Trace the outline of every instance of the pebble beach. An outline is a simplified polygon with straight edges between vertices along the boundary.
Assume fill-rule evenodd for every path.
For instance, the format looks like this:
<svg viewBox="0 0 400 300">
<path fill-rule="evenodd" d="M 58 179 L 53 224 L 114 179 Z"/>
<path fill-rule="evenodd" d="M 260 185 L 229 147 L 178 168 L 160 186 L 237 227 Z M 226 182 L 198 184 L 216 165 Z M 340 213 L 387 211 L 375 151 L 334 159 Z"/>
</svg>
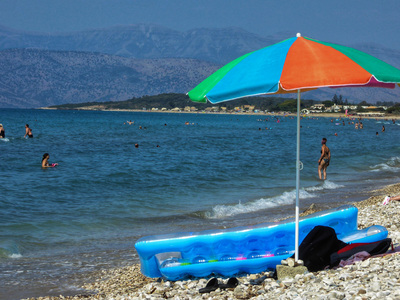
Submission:
<svg viewBox="0 0 400 300">
<path fill-rule="evenodd" d="M 298 275 L 294 278 L 278 280 L 267 278 L 257 285 L 249 283 L 263 276 L 270 277 L 271 273 L 250 274 L 237 277 L 239 284 L 236 288 L 223 290 L 218 289 L 209 293 L 199 294 L 199 289 L 205 287 L 209 278 L 171 282 L 155 278 L 147 278 L 140 273 L 140 266 L 136 264 L 125 268 L 102 271 L 93 282 L 82 283 L 83 292 L 79 295 L 69 296 L 28 298 L 32 299 L 149 299 L 305 299 L 400 299 L 400 252 L 392 251 L 384 255 L 369 258 L 363 261 L 343 267 L 315 272 L 308 272 L 303 275 Z M 375 225 L 381 225 L 387 228 L 395 248 L 399 249 L 400 235 L 400 201 L 393 201 L 386 205 L 382 205 L 383 198 L 388 195 L 393 196 L 400 194 L 400 184 L 393 184 L 379 190 L 372 191 L 369 198 L 361 202 L 353 203 L 359 209 L 358 218 L 359 229 Z M 229 278 L 218 278 L 220 282 L 225 282 Z M 312 210 L 308 210 L 306 214 L 314 212 Z M 317 212 L 318 207 L 314 207 Z"/>
</svg>

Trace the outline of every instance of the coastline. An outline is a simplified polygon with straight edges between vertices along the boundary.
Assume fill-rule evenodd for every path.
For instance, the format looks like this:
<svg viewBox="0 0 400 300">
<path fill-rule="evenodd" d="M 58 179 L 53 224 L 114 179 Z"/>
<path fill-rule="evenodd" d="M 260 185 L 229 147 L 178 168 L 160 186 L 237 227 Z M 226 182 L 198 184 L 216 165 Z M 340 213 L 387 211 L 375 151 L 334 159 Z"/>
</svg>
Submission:
<svg viewBox="0 0 400 300">
<path fill-rule="evenodd" d="M 43 297 L 27 299 L 161 299 L 165 298 L 182 299 L 263 299 L 267 298 L 292 299 L 298 297 L 298 299 L 306 299 L 326 297 L 340 299 L 346 299 L 358 297 L 362 299 L 378 299 L 383 298 L 400 299 L 400 252 L 375 258 L 371 258 L 345 267 L 298 275 L 294 279 L 278 281 L 268 277 L 261 285 L 251 285 L 250 280 L 269 274 L 265 273 L 246 275 L 237 278 L 241 284 L 234 289 L 217 290 L 208 294 L 201 294 L 197 291 L 206 285 L 208 278 L 173 282 L 169 281 L 161 281 L 156 278 L 148 278 L 140 273 L 140 266 L 136 264 L 124 268 L 100 271 L 94 282 L 83 284 L 82 288 L 87 291 L 75 296 Z M 358 218 L 358 225 L 359 229 L 375 225 L 382 225 L 388 229 L 389 237 L 397 247 L 400 242 L 400 217 L 398 213 L 400 206 L 400 201 L 391 202 L 387 205 L 382 205 L 383 198 L 387 195 L 393 196 L 400 194 L 400 182 L 370 192 L 369 198 L 359 202 L 348 201 L 359 209 Z M 318 208 L 307 212 L 307 214 L 320 210 Z"/>
<path fill-rule="evenodd" d="M 67 109 L 70 110 L 93 111 L 116 112 L 130 112 L 157 113 L 185 114 L 193 114 L 228 115 L 245 115 L 249 116 L 253 115 L 258 116 L 266 116 L 271 117 L 275 116 L 284 117 L 295 117 L 298 115 L 295 113 L 288 113 L 278 112 L 274 113 L 256 112 L 216 112 L 194 111 L 176 111 L 168 110 L 164 111 L 158 110 L 149 110 L 127 109 L 106 109 L 99 107 L 95 108 L 91 107 L 82 107 L 75 109 Z M 355 119 L 359 118 L 366 119 L 400 120 L 400 115 L 371 116 L 346 115 L 342 113 L 310 113 L 306 115 L 301 115 L 304 116 L 314 118 L 322 117 L 327 118 L 350 118 Z M 46 107 L 41 107 L 37 109 L 46 110 L 64 110 L 62 109 Z"/>
</svg>

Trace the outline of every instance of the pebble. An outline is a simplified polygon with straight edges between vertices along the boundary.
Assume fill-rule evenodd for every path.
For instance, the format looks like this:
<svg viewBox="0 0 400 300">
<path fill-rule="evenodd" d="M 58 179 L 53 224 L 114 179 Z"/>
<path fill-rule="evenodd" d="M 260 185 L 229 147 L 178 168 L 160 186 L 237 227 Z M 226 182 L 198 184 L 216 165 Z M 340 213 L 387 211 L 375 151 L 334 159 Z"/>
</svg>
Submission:
<svg viewBox="0 0 400 300">
<path fill-rule="evenodd" d="M 165 299 L 186 300 L 220 299 L 224 300 L 245 299 L 277 299 L 281 300 L 292 299 L 300 300 L 311 299 L 400 299 L 400 252 L 382 257 L 372 258 L 345 267 L 298 275 L 293 279 L 286 279 L 280 282 L 268 277 L 259 285 L 251 285 L 249 280 L 272 274 L 267 272 L 258 274 L 245 275 L 237 277 L 240 283 L 235 289 L 217 290 L 207 294 L 201 294 L 197 291 L 206 285 L 208 278 L 172 282 L 168 281 L 159 281 L 153 278 L 147 278 L 140 273 L 140 265 L 135 265 L 125 268 L 103 271 L 96 282 L 86 284 L 82 287 L 88 292 L 77 296 L 41 297 L 35 299 L 42 300 L 75 299 Z M 358 221 L 360 229 L 374 225 L 381 225 L 389 229 L 389 236 L 395 244 L 400 242 L 400 201 L 394 201 L 385 206 L 381 204 L 385 195 L 395 195 L 400 194 L 400 184 L 396 184 L 379 191 L 372 191 L 377 194 L 362 202 L 354 203 L 359 209 Z M 220 280 L 226 281 L 227 277 Z"/>
</svg>

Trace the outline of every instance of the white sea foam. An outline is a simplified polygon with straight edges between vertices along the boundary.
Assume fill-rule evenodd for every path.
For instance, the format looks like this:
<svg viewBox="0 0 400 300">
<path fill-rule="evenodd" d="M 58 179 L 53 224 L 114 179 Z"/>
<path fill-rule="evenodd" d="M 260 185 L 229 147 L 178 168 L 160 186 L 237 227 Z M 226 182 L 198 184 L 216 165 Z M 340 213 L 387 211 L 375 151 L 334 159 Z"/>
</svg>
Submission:
<svg viewBox="0 0 400 300">
<path fill-rule="evenodd" d="M 323 190 L 326 189 L 330 190 L 332 189 L 336 189 L 344 187 L 343 185 L 340 185 L 328 180 L 325 180 L 323 184 L 321 185 L 314 186 L 305 188 L 305 190 L 310 192 Z"/>
<path fill-rule="evenodd" d="M 239 214 L 255 212 L 261 210 L 294 203 L 296 196 L 296 192 L 297 191 L 293 190 L 289 192 L 285 192 L 282 194 L 274 197 L 268 198 L 263 198 L 243 204 L 239 202 L 238 204 L 234 205 L 218 205 L 213 208 L 211 212 L 206 213 L 205 217 L 211 219 L 217 219 L 237 215 Z M 317 196 L 303 189 L 302 188 L 299 192 L 300 199 L 311 198 Z"/>
<path fill-rule="evenodd" d="M 371 172 L 385 171 L 394 172 L 398 172 L 400 168 L 400 157 L 391 157 L 387 162 L 378 164 L 370 167 L 371 171 L 370 169 Z"/>
<path fill-rule="evenodd" d="M 21 258 L 23 256 L 20 254 L 14 254 L 16 253 L 12 254 L 8 257 L 15 259 Z"/>
<path fill-rule="evenodd" d="M 296 192 L 297 191 L 293 190 L 277 196 L 269 198 L 263 198 L 243 204 L 239 202 L 238 204 L 234 205 L 218 205 L 213 207 L 212 211 L 205 214 L 205 217 L 211 219 L 217 219 L 236 215 L 244 213 L 249 213 L 271 208 L 283 205 L 288 205 L 294 203 L 296 198 Z M 299 194 L 300 199 L 312 198 L 317 196 L 311 192 L 319 191 L 327 189 L 328 190 L 336 189 L 344 187 L 343 185 L 340 185 L 326 179 L 323 184 L 302 189 L 300 189 Z"/>
</svg>

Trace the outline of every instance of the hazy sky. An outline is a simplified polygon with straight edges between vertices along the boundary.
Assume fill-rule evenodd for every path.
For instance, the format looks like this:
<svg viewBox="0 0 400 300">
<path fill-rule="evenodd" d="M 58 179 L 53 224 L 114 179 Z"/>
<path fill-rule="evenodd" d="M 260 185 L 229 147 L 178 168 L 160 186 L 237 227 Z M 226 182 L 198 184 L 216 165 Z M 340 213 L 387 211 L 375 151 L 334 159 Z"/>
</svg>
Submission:
<svg viewBox="0 0 400 300">
<path fill-rule="evenodd" d="M 284 31 L 292 33 L 287 37 L 295 36 L 298 31 L 304 36 L 349 46 L 362 42 L 374 42 L 390 48 L 400 49 L 400 0 L 263 0 L 107 0 L 0 0 L 0 25 L 16 29 L 45 32 L 64 31 L 73 31 L 127 24 L 148 23 L 161 25 L 173 29 L 184 31 L 188 29 L 205 27 L 206 28 L 237 27 L 264 36 Z"/>
</svg>

